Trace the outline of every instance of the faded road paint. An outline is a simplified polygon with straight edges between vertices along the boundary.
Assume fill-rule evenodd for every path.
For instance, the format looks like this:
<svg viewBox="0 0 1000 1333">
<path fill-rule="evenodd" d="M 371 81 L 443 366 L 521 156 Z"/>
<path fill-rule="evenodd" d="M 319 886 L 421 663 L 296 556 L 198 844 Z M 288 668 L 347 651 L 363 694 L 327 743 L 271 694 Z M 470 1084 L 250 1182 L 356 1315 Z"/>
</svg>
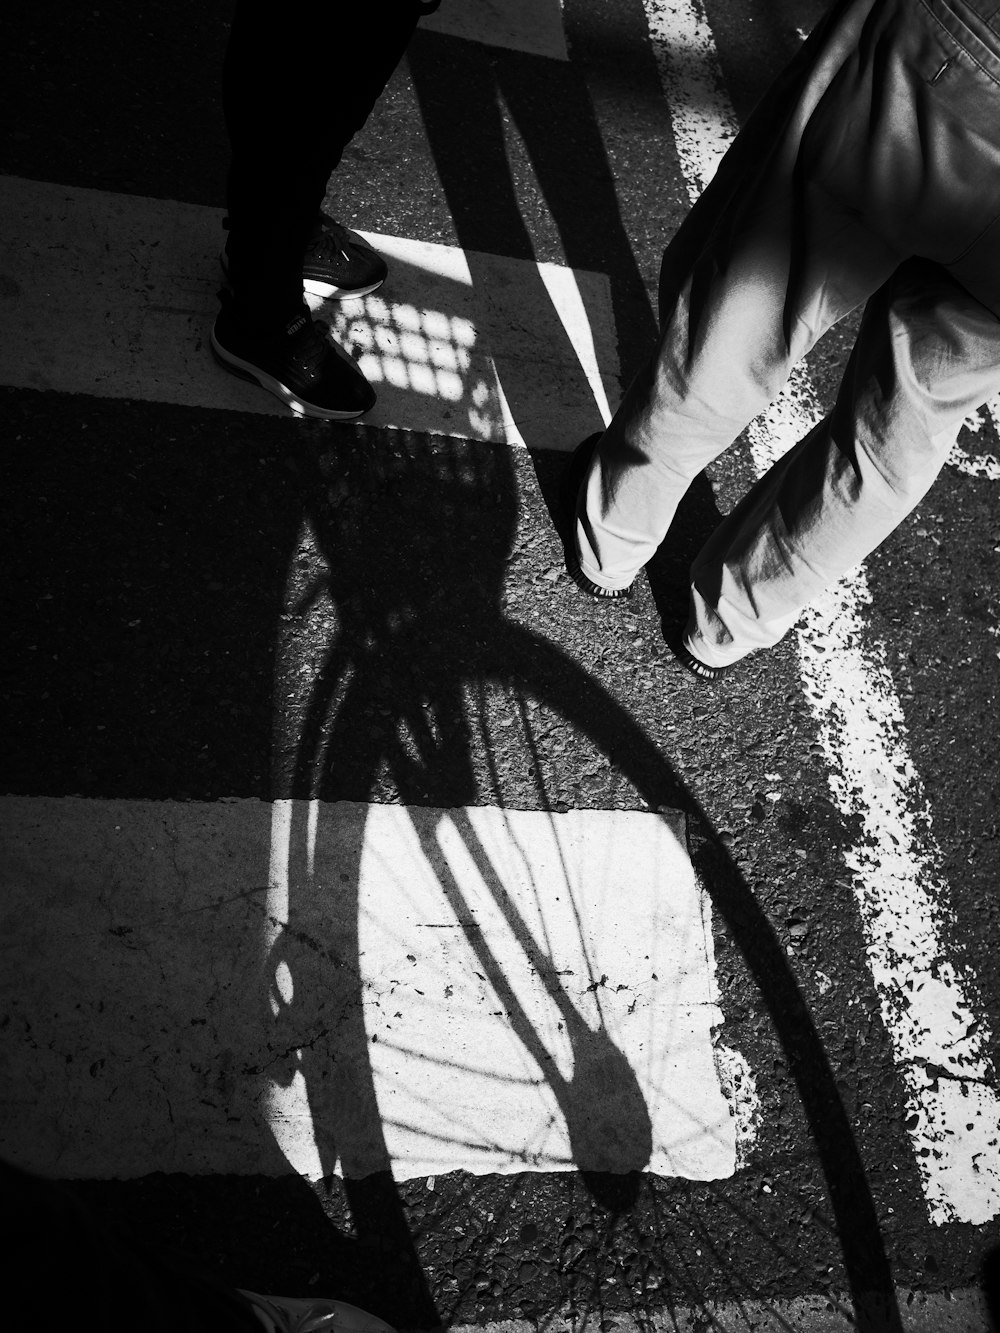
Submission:
<svg viewBox="0 0 1000 1333">
<path fill-rule="evenodd" d="M 797 634 L 803 684 L 828 761 L 830 784 L 837 806 L 846 816 L 860 820 L 863 836 L 845 853 L 866 939 L 868 959 L 898 1071 L 906 1092 L 907 1126 L 932 1220 L 981 1223 L 1000 1213 L 1000 1102 L 996 1090 L 996 1073 L 988 1053 L 991 1036 L 970 971 L 948 958 L 945 940 L 957 936 L 923 785 L 909 755 L 905 724 L 882 643 L 865 624 L 871 598 L 863 568 L 829 590 L 807 611 Z M 784 453 L 820 415 L 801 379 L 767 417 L 759 447 Z"/>
<path fill-rule="evenodd" d="M 636 1313 L 614 1310 L 613 1333 L 698 1333 L 710 1329 L 714 1333 L 847 1333 L 857 1327 L 848 1295 L 834 1292 L 792 1299 L 712 1301 Z M 905 1333 L 986 1333 L 991 1326 L 984 1298 L 978 1290 L 968 1287 L 940 1294 L 915 1293 L 897 1289 L 900 1318 L 899 1328 Z M 526 1320 L 508 1320 L 482 1324 L 451 1325 L 451 1333 L 536 1333 L 537 1323 Z M 553 1319 L 547 1326 L 551 1333 L 597 1333 L 602 1322 L 607 1322 L 607 1311 L 595 1311 L 576 1319 Z"/>
</svg>

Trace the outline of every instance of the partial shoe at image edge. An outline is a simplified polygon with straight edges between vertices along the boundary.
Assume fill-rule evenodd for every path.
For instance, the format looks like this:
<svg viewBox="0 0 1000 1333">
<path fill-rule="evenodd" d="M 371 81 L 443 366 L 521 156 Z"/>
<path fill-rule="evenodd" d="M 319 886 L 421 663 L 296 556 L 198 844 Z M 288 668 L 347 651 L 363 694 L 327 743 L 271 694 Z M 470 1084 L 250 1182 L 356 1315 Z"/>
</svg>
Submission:
<svg viewBox="0 0 1000 1333">
<path fill-rule="evenodd" d="M 391 1325 L 358 1307 L 340 1301 L 314 1298 L 295 1298 L 260 1294 L 242 1289 L 241 1294 L 249 1301 L 266 1333 L 395 1333 Z"/>
</svg>

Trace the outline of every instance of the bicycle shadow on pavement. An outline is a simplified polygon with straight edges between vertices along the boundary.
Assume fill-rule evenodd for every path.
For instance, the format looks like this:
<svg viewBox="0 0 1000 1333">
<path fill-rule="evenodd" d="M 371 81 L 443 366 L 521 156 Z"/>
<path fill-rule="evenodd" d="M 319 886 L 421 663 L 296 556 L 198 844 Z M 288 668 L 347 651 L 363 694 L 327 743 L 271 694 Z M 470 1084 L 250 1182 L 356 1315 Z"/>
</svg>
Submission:
<svg viewBox="0 0 1000 1333">
<path fill-rule="evenodd" d="M 43 526 L 48 550 L 22 525 L 18 599 L 53 577 L 57 696 L 39 732 L 23 737 L 15 790 L 180 800 L 252 793 L 276 803 L 284 824 L 270 824 L 270 883 L 252 898 L 258 953 L 239 940 L 229 961 L 242 982 L 225 1036 L 243 1084 L 221 1068 L 217 1050 L 198 1047 L 224 1111 L 237 1107 L 264 1068 L 272 1088 L 303 1090 L 320 1183 L 341 1169 L 350 1216 L 333 1221 L 319 1190 L 294 1177 L 274 1125 L 258 1125 L 256 1205 L 225 1180 L 215 1197 L 243 1199 L 243 1235 L 278 1217 L 339 1291 L 404 1326 L 435 1327 L 443 1316 L 428 1280 L 407 1191 L 397 1182 L 375 1078 L 362 951 L 367 814 L 337 844 L 335 892 L 317 893 L 316 866 L 331 835 L 323 811 L 340 802 L 411 808 L 415 865 L 425 865 L 464 946 L 508 1018 L 509 1029 L 565 1125 L 568 1152 L 551 1166 L 579 1168 L 593 1197 L 615 1217 L 634 1207 L 653 1151 L 652 1107 L 637 1070 L 592 1000 L 570 990 L 543 933 L 511 896 L 472 811 L 489 806 L 559 818 L 608 794 L 574 789 L 533 712 L 549 713 L 628 785 L 627 810 L 679 810 L 687 820 L 690 858 L 756 983 L 792 1070 L 822 1165 L 860 1327 L 899 1329 L 881 1229 L 859 1151 L 821 1040 L 774 929 L 674 762 L 588 667 L 594 645 L 617 650 L 613 625 L 582 629 L 584 650 L 573 655 L 555 641 L 566 584 L 531 572 L 557 570 L 559 555 L 527 473 L 551 507 L 563 462 L 540 450 L 570 444 L 539 433 L 539 385 L 512 356 L 496 363 L 511 415 L 532 452 L 521 464 L 505 449 L 365 430 L 280 422 L 281 449 L 255 449 L 251 417 L 194 427 L 185 409 L 164 409 L 140 447 L 126 403 L 86 409 L 126 443 L 81 445 L 77 402 L 51 430 L 67 443 L 73 480 L 18 456 L 33 497 L 55 493 L 57 514 Z M 585 88 L 569 66 L 435 34 L 417 34 L 409 61 L 441 178 L 475 285 L 493 280 L 484 254 L 524 260 L 523 283 L 498 296 L 497 324 L 528 318 L 567 367 L 567 386 L 600 428 L 600 405 L 536 264 L 504 149 L 500 96 L 519 127 L 572 269 L 609 275 L 623 363 L 632 365 L 656 333 Z M 505 935 L 536 975 L 565 1041 L 563 1064 L 553 1057 L 553 1033 L 525 1003 L 493 938 L 476 929 L 467 880 L 442 850 L 441 829 L 451 829 Z M 517 744 L 501 743 L 492 718 L 506 710 L 517 715 Z M 165 1196 L 183 1186 L 144 1178 L 139 1194 Z M 698 1307 L 703 1293 L 682 1277 L 673 1294 Z M 704 489 L 694 528 L 711 524 L 715 504 Z M 264 1272 L 249 1275 L 229 1256 L 243 1285 L 271 1285 Z M 125 1183 L 90 1187 L 106 1197 L 128 1193 Z M 166 998 L 184 983 L 164 974 L 158 986 Z M 261 733 L 273 736 L 270 760 L 261 766 Z M 227 1231 L 223 1202 L 209 1232 Z"/>
<path fill-rule="evenodd" d="M 309 526 L 314 559 L 296 580 L 298 614 L 324 603 L 335 614 L 327 651 L 295 727 L 279 723 L 286 745 L 278 757 L 278 794 L 305 802 L 366 799 L 438 811 L 486 805 L 538 808 L 558 814 L 565 808 L 555 774 L 547 776 L 537 735 L 527 737 L 534 764 L 527 784 L 493 761 L 486 696 L 497 689 L 540 702 L 569 723 L 574 733 L 615 762 L 640 808 L 682 810 L 688 819 L 690 856 L 716 910 L 745 959 L 786 1054 L 824 1172 L 860 1328 L 900 1328 L 881 1231 L 852 1128 L 819 1035 L 777 935 L 712 824 L 670 760 L 619 702 L 552 639 L 524 622 L 544 620 L 545 604 L 506 606 L 523 576 L 507 571 L 526 491 L 515 483 L 511 454 L 501 449 L 436 442 L 433 448 L 401 436 L 376 451 L 362 439 L 331 461 L 332 483 L 301 453 L 300 465 L 312 474 Z M 541 973 L 551 964 L 513 911 L 473 829 L 466 826 L 462 837 L 482 879 Z M 512 1014 L 514 1031 L 528 1052 L 537 1052 L 542 1039 L 515 1001 L 495 957 L 473 928 L 467 932 L 474 956 Z M 363 1118 L 368 1129 L 381 1124 L 365 1033 L 360 1025 L 353 1043 L 364 1088 L 352 1084 L 351 1097 L 372 1108 Z M 649 1119 L 640 1097 L 629 1092 L 623 1138 L 646 1152 Z M 590 1176 L 595 1196 L 616 1210 L 629 1209 L 637 1191 L 596 1172 Z M 438 861 L 437 883 L 459 922 L 470 920 L 460 887 Z M 603 1036 L 595 1063 L 630 1088 L 635 1079 Z M 360 851 L 346 866 L 344 918 L 357 921 L 359 904 L 346 898 L 361 882 Z M 573 1141 L 577 1091 L 549 1079 Z M 336 1107 L 315 1105 L 312 1122 L 318 1127 L 336 1122 Z M 362 997 L 356 990 L 340 1008 L 361 1021 Z M 587 1167 L 587 1142 L 575 1141 L 578 1166 Z M 277 680 L 293 679 L 294 650 Z M 575 1054 L 582 1055 L 588 1038 L 580 1022 Z M 333 1134 L 325 1158 L 345 1151 Z M 288 932 L 295 935 L 295 903 L 289 903 Z M 388 1158 L 381 1187 L 391 1189 Z"/>
<path fill-rule="evenodd" d="M 633 811 L 680 810 L 688 819 L 691 859 L 754 978 L 795 1078 L 823 1167 L 860 1319 L 881 1328 L 865 1311 L 893 1298 L 880 1230 L 856 1142 L 814 1023 L 774 931 L 672 759 L 558 638 L 568 586 L 532 573 L 559 561 L 527 457 L 502 448 L 287 422 L 273 446 L 254 447 L 254 418 L 210 419 L 183 409 L 164 409 L 139 440 L 129 409 L 90 400 L 44 411 L 52 445 L 42 457 L 29 430 L 41 400 L 22 398 L 21 442 L 8 458 L 8 477 L 22 517 L 11 527 L 7 623 L 14 644 L 39 643 L 38 661 L 10 672 L 10 687 L 37 701 L 20 748 L 6 752 L 9 791 L 77 793 L 89 810 L 115 797 L 210 801 L 236 793 L 293 802 L 288 844 L 308 870 L 310 802 L 416 807 L 416 846 L 453 921 L 469 921 L 468 880 L 452 874 L 438 838 L 441 811 L 450 812 L 458 853 L 467 854 L 503 929 L 535 972 L 566 1033 L 571 1059 L 543 1081 L 566 1123 L 574 1164 L 587 1170 L 593 1195 L 618 1216 L 634 1207 L 652 1108 L 614 1035 L 552 969 L 553 953 L 517 904 L 505 899 L 497 859 L 468 810 L 505 807 L 555 820 L 577 807 L 607 808 L 619 778 L 631 793 L 616 802 Z M 273 1071 L 280 1077 L 279 1048 L 299 1052 L 325 1174 L 365 1136 L 384 1154 L 385 1168 L 344 1182 L 349 1218 L 290 1173 L 285 1154 L 265 1128 L 254 1155 L 255 1196 L 230 1175 L 198 1197 L 217 1201 L 188 1226 L 226 1237 L 232 1276 L 281 1289 L 282 1255 L 257 1243 L 280 1213 L 286 1238 L 344 1295 L 408 1326 L 428 1326 L 441 1319 L 419 1258 L 433 1236 L 413 1233 L 412 1191 L 393 1180 L 363 1019 L 358 942 L 362 843 L 352 832 L 337 867 L 336 913 L 349 930 L 336 957 L 323 960 L 328 904 L 315 901 L 308 874 L 289 874 L 287 913 L 272 920 L 260 885 L 274 833 L 261 806 L 252 851 L 258 866 L 242 916 L 255 938 L 230 935 L 213 884 L 194 866 L 181 883 L 200 916 L 186 915 L 168 937 L 175 956 L 162 973 L 145 965 L 140 989 L 169 1012 L 185 1012 L 183 955 L 214 951 L 210 975 L 233 977 L 221 1028 L 203 1049 L 197 1024 L 186 1033 L 184 1059 L 199 1066 L 223 1117 L 243 1110 L 262 1035 L 287 1023 L 286 963 L 297 1008 L 319 1017 L 340 997 L 345 1022 L 333 1036 L 271 1044 Z M 491 939 L 466 928 L 463 943 L 510 1013 L 513 1042 L 537 1064 L 550 1037 L 516 992 Z M 138 1219 L 152 1199 L 178 1219 L 193 1198 L 180 1177 L 144 1177 L 84 1187 Z M 607 1081 L 619 1089 L 620 1143 L 603 1161 L 593 1147 L 609 1143 L 609 1125 L 583 1114 Z M 173 1144 L 186 1147 L 198 1092 L 174 1080 L 168 1059 L 158 1064 L 174 1102 Z M 615 626 L 592 623 L 586 607 L 584 653 L 616 644 Z M 127 995 L 113 1014 L 92 1011 L 94 1030 L 120 1043 Z M 599 782 L 576 789 L 581 753 L 604 758 Z M 45 955 L 46 927 L 27 912 L 36 974 Z M 68 1105 L 75 1080 L 100 1081 L 81 1061 L 62 1065 Z M 352 1081 L 338 1090 L 323 1057 L 340 1058 Z M 516 717 L 517 742 L 498 743 L 504 715 Z M 59 893 L 72 904 L 73 864 L 66 862 Z M 26 982 L 20 1004 L 31 1019 L 32 982 Z M 682 1284 L 670 1298 L 702 1299 Z M 84 966 L 90 944 L 70 941 Z"/>
</svg>

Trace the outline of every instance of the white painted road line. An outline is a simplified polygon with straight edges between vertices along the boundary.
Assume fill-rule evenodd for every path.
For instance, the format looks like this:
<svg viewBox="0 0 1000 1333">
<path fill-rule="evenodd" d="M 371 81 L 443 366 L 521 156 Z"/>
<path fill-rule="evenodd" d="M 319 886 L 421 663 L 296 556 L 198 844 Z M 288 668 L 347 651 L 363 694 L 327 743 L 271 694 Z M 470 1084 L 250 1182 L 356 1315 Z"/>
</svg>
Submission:
<svg viewBox="0 0 1000 1333">
<path fill-rule="evenodd" d="M 736 136 L 739 127 L 730 103 L 716 53 L 713 34 L 700 4 L 695 0 L 643 0 L 652 44 L 669 110 L 681 171 L 690 201 L 695 202 L 714 175 L 722 157 Z"/>
<path fill-rule="evenodd" d="M 1000 1213 L 1000 1099 L 988 1048 L 991 1036 L 971 974 L 948 959 L 942 942 L 952 916 L 922 784 L 909 757 L 904 722 L 882 645 L 865 625 L 864 610 L 871 601 L 863 569 L 835 586 L 809 613 L 797 637 L 804 690 L 818 722 L 834 799 L 845 816 L 861 816 L 865 836 L 847 855 L 882 1015 L 906 1094 L 907 1124 L 931 1220 L 982 1223 Z M 736 133 L 737 121 L 726 94 L 709 24 L 696 0 L 645 0 L 651 33 L 660 61 L 682 167 L 692 199 L 701 192 Z M 755 464 L 759 474 L 810 430 L 821 415 L 808 372 L 799 366 L 778 403 L 749 429 Z"/>
<path fill-rule="evenodd" d="M 882 1014 L 906 1096 L 907 1126 L 932 1220 L 983 1223 L 1000 1213 L 1000 1100 L 989 1050 L 991 1035 L 971 972 L 948 958 L 942 941 L 956 933 L 923 784 L 909 756 L 905 724 L 882 644 L 864 623 L 871 599 L 863 568 L 823 595 L 807 612 L 797 636 L 803 683 L 828 762 L 830 784 L 838 809 L 861 822 L 862 838 L 846 854 Z M 818 405 L 800 401 L 794 413 L 787 395 L 760 428 L 768 448 L 782 454 L 802 437 L 804 422 L 820 419 Z"/>
<path fill-rule="evenodd" d="M 487 45 L 511 49 L 564 61 L 568 60 L 562 17 L 562 0 L 459 0 L 459 3 L 445 3 L 434 13 L 421 20 L 419 28 L 476 41 Z"/>
<path fill-rule="evenodd" d="M 831 1294 L 767 1301 L 751 1299 L 726 1302 L 709 1301 L 693 1306 L 674 1306 L 668 1309 L 643 1311 L 640 1317 L 626 1311 L 602 1309 L 582 1314 L 574 1309 L 574 1318 L 554 1316 L 545 1322 L 547 1333 L 630 1333 L 735 1333 L 846 1333 L 858 1327 L 848 1297 Z M 987 1333 L 991 1328 L 982 1295 L 974 1289 L 966 1288 L 943 1294 L 915 1293 L 900 1289 L 896 1292 L 902 1333 Z M 536 1333 L 537 1324 L 524 1320 L 509 1320 L 475 1325 L 452 1325 L 449 1333 Z"/>
<path fill-rule="evenodd" d="M 0 291 L 0 377 L 8 386 L 288 416 L 287 409 L 263 390 L 236 379 L 216 365 L 207 346 L 220 282 L 218 252 L 223 234 L 218 209 L 0 176 L 0 210 L 5 220 L 5 253 Z M 380 292 L 354 302 L 329 303 L 318 311 L 344 345 L 354 352 L 377 389 L 380 401 L 366 422 L 473 439 L 567 450 L 604 423 L 618 391 L 617 342 L 606 276 L 369 233 L 391 262 L 390 280 Z"/>
<path fill-rule="evenodd" d="M 964 474 L 993 481 L 1000 481 L 1000 458 L 995 454 L 970 455 L 957 443 L 948 458 L 948 464 Z M 995 396 L 984 405 L 966 424 L 973 433 L 978 433 L 986 422 L 990 424 L 995 435 L 1000 433 L 1000 396 Z"/>
<path fill-rule="evenodd" d="M 0 864 L 3 868 L 0 987 L 8 1020 L 2 1057 L 0 1154 L 60 1177 L 131 1177 L 150 1172 L 276 1173 L 291 1167 L 309 1177 L 344 1169 L 357 1176 L 390 1164 L 399 1179 L 463 1168 L 475 1172 L 639 1168 L 701 1180 L 730 1176 L 737 1167 L 737 1115 L 746 1118 L 753 1091 L 730 1103 L 731 1068 L 712 1041 L 721 1024 L 708 902 L 685 852 L 682 819 L 639 812 L 452 810 L 296 802 L 173 803 L 23 797 L 0 802 Z M 378 1114 L 364 1100 L 371 1068 Z"/>
</svg>

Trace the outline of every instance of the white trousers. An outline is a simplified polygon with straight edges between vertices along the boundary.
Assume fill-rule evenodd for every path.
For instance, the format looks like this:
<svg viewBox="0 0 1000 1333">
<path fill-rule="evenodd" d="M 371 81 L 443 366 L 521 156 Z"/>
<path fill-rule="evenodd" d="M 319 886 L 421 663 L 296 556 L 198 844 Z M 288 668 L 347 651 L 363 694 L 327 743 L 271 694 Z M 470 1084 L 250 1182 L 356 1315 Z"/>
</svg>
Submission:
<svg viewBox="0 0 1000 1333">
<path fill-rule="evenodd" d="M 946 458 L 964 419 L 1000 386 L 1000 0 L 840 0 L 758 107 L 664 255 L 660 283 L 660 339 L 653 357 L 633 383 L 597 448 L 578 505 L 576 535 L 581 570 L 592 582 L 612 590 L 628 586 L 661 543 L 688 484 L 778 395 L 794 365 L 833 323 L 865 303 L 860 331 L 832 414 L 769 471 L 716 530 L 694 563 L 687 647 L 708 665 L 722 666 L 780 639 L 814 595 L 861 561 L 920 502 Z"/>
</svg>

